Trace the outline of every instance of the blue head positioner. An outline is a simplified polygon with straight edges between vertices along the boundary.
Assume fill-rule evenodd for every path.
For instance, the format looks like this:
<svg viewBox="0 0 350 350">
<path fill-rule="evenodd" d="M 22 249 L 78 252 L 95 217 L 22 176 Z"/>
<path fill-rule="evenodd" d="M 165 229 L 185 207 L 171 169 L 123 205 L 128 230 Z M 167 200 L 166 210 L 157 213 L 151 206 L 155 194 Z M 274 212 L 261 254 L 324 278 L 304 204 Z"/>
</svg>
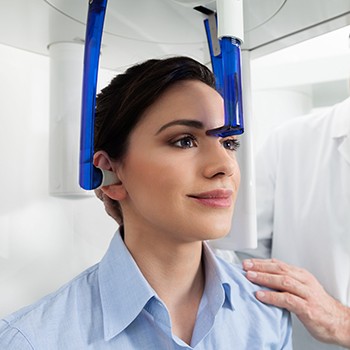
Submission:
<svg viewBox="0 0 350 350">
<path fill-rule="evenodd" d="M 96 90 L 101 43 L 107 0 L 90 0 L 85 40 L 84 66 L 83 79 L 82 103 L 81 126 L 80 155 L 80 168 L 79 183 L 82 188 L 88 190 L 94 189 L 100 186 L 103 179 L 103 175 L 102 171 L 93 165 L 94 146 L 94 126 L 96 98 Z"/>
<path fill-rule="evenodd" d="M 225 114 L 225 125 L 219 128 L 207 131 L 208 134 L 223 137 L 242 134 L 244 130 L 243 119 L 241 77 L 240 45 L 243 40 L 243 21 L 242 0 L 217 0 L 218 24 L 218 36 L 216 36 L 216 15 L 211 16 L 205 23 L 213 69 L 216 79 L 217 89 L 224 98 Z M 89 5 L 85 44 L 82 104 L 80 155 L 80 170 L 79 183 L 83 189 L 90 190 L 114 183 L 115 179 L 112 172 L 99 169 L 93 165 L 94 145 L 94 128 L 96 97 L 96 90 L 101 43 L 107 0 L 90 0 Z"/>
<path fill-rule="evenodd" d="M 205 26 L 213 70 L 216 78 L 216 87 L 218 91 L 224 99 L 225 124 L 221 127 L 207 131 L 207 134 L 223 137 L 240 134 L 244 133 L 243 112 L 242 85 L 241 80 L 241 53 L 240 46 L 243 41 L 243 7 L 242 0 L 217 0 L 217 6 L 218 20 L 213 11 L 205 21 Z"/>
</svg>

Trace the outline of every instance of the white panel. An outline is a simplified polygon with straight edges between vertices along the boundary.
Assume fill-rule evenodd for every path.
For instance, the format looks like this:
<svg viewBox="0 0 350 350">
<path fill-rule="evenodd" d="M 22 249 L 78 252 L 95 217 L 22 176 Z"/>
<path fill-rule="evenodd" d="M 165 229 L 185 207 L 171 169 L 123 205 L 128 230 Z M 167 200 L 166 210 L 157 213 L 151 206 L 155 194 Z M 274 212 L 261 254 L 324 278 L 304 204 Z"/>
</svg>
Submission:
<svg viewBox="0 0 350 350">
<path fill-rule="evenodd" d="M 83 55 L 84 45 L 75 43 L 58 43 L 50 45 L 50 144 L 49 165 L 50 163 L 49 183 L 50 193 L 53 195 L 73 196 L 78 195 L 87 195 L 89 192 L 82 190 L 79 185 L 79 166 L 80 134 L 81 104 L 83 63 Z"/>
<path fill-rule="evenodd" d="M 287 87 L 282 88 L 255 90 L 253 91 L 254 109 L 254 125 L 253 129 L 254 133 L 254 145 L 256 150 L 259 148 L 269 135 L 272 130 L 291 118 L 297 117 L 309 113 L 312 108 L 312 95 L 311 86 L 299 88 Z"/>
<path fill-rule="evenodd" d="M 237 153 L 237 159 L 240 167 L 241 175 L 241 181 L 237 199 L 232 223 L 232 227 L 228 235 L 221 239 L 209 242 L 214 248 L 238 250 L 252 248 L 256 248 L 257 242 L 257 225 L 256 216 L 255 183 L 254 154 L 253 150 L 252 123 L 251 85 L 250 68 L 250 61 L 249 52 L 243 50 L 242 55 L 242 86 L 245 93 L 243 97 L 244 126 L 245 130 L 244 134 L 240 136 L 241 145 Z"/>
<path fill-rule="evenodd" d="M 3 185 L 1 190 L 0 213 L 0 317 L 35 301 L 40 297 L 57 288 L 87 267 L 95 263 L 102 257 L 117 226 L 105 212 L 102 203 L 94 197 L 72 200 L 48 196 L 48 179 L 49 159 L 48 155 L 49 133 L 49 58 L 0 45 L 0 93 L 2 97 L 0 108 L 0 155 L 3 166 L 0 175 L 0 181 Z M 100 77 L 103 81 L 104 86 L 112 74 L 103 70 Z"/>
</svg>

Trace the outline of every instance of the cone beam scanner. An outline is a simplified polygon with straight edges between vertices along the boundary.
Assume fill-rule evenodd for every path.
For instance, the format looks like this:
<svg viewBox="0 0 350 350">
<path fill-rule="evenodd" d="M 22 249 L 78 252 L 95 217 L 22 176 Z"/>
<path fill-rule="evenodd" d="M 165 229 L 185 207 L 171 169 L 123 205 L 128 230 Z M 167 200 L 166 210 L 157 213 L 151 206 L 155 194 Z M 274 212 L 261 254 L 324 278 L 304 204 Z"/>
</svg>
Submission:
<svg viewBox="0 0 350 350">
<path fill-rule="evenodd" d="M 221 127 L 207 131 L 208 134 L 223 137 L 241 134 L 244 132 L 242 87 L 241 68 L 241 45 L 243 41 L 243 0 L 217 0 L 217 15 L 211 14 L 205 21 L 205 26 L 213 71 L 216 78 L 216 87 L 224 100 L 225 120 L 225 124 Z"/>
</svg>

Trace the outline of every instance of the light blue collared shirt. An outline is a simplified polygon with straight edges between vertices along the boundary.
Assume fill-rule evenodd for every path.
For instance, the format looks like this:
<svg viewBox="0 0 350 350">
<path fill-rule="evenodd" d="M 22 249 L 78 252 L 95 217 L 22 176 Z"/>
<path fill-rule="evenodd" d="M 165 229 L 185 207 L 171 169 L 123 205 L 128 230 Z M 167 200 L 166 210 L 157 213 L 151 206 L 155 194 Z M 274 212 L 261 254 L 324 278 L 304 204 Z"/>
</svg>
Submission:
<svg viewBox="0 0 350 350">
<path fill-rule="evenodd" d="M 254 285 L 246 279 L 242 270 L 216 257 L 205 243 L 203 251 L 206 281 L 204 293 L 200 304 L 194 329 L 191 344 L 187 344 L 172 333 L 170 317 L 166 307 L 145 279 L 122 240 L 118 232 L 114 237 L 106 254 L 100 263 L 88 269 L 56 292 L 0 321 L 0 350 L 83 350 L 87 349 L 104 350 L 110 349 L 133 350 L 160 350 L 191 349 L 206 350 L 247 349 L 251 350 L 276 349 L 292 349 L 291 340 L 291 330 L 289 313 L 278 308 L 262 304 L 254 297 L 254 292 L 261 288 Z"/>
</svg>

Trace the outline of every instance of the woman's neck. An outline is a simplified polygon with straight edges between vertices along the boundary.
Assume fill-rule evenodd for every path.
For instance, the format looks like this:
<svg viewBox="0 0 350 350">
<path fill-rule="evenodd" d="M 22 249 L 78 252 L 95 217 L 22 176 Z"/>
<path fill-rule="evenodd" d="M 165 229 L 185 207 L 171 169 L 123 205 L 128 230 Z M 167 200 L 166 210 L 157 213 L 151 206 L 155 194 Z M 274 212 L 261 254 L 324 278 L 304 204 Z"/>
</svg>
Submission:
<svg viewBox="0 0 350 350">
<path fill-rule="evenodd" d="M 124 241 L 131 254 L 145 277 L 161 298 L 165 294 L 177 294 L 184 295 L 196 288 L 198 283 L 202 281 L 202 266 L 201 262 L 202 254 L 202 242 L 178 242 L 166 238 L 166 234 L 153 234 L 143 231 L 139 233 L 130 232 L 126 227 Z"/>
<path fill-rule="evenodd" d="M 189 344 L 191 339 L 199 304 L 203 293 L 205 281 L 202 259 L 202 242 L 176 242 L 170 239 L 165 239 L 167 234 L 152 233 L 143 231 L 141 234 L 137 232 L 133 232 L 125 228 L 125 235 L 124 240 L 126 245 L 144 276 L 152 287 L 168 308 L 172 322 L 173 332 L 182 339 Z"/>
</svg>

